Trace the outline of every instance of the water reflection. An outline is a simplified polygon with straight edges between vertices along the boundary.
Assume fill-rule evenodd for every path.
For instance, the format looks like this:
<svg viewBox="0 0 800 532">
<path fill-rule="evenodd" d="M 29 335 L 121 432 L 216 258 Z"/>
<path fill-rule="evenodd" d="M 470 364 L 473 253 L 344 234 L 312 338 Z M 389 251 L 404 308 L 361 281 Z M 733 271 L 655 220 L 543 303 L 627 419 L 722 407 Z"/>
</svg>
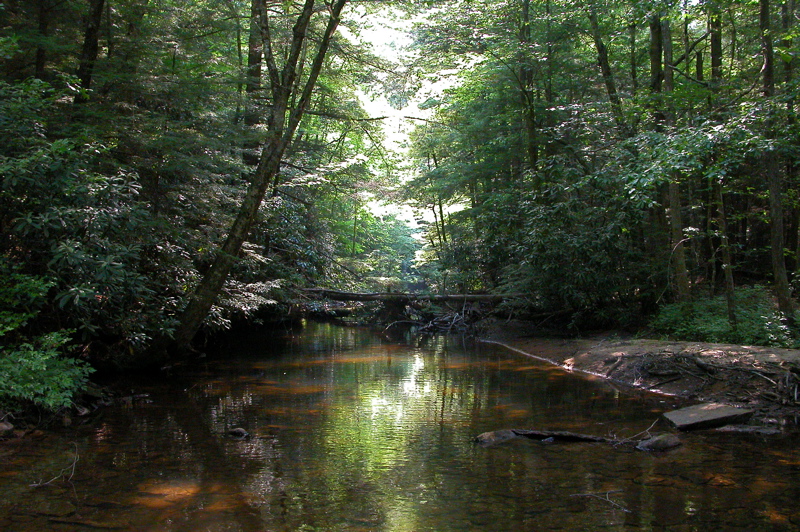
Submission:
<svg viewBox="0 0 800 532">
<path fill-rule="evenodd" d="M 100 422 L 31 447 L 5 447 L 7 468 L 0 471 L 0 530 L 75 530 L 101 527 L 128 530 L 364 530 L 389 531 L 538 530 L 696 530 L 701 528 L 763 530 L 793 529 L 800 523 L 800 512 L 795 509 L 800 478 L 800 455 L 791 436 L 764 441 L 760 437 L 714 433 L 686 435 L 684 447 L 660 456 L 602 444 L 542 444 L 519 439 L 494 448 L 478 448 L 470 440 L 483 431 L 512 427 L 563 430 L 626 438 L 648 428 L 668 404 L 659 398 L 622 393 L 607 384 L 574 377 L 521 356 L 487 348 L 466 348 L 450 338 L 407 338 L 391 343 L 363 329 L 314 325 L 299 333 L 257 335 L 239 339 L 239 345 L 182 375 L 159 382 L 132 383 L 138 394 L 150 394 L 124 407 L 109 409 Z M 69 465 L 75 452 L 69 442 L 76 441 L 80 459 L 70 483 L 60 481 L 36 490 L 28 485 Z M 234 427 L 246 428 L 251 437 L 239 441 L 226 435 Z"/>
</svg>

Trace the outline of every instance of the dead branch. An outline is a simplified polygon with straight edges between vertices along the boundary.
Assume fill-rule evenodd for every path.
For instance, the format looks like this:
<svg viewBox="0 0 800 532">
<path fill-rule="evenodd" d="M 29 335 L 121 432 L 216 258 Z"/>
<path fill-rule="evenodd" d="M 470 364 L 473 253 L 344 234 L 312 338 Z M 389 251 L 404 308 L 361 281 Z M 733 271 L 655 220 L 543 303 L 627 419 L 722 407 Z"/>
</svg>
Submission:
<svg viewBox="0 0 800 532">
<path fill-rule="evenodd" d="M 65 471 L 70 471 L 69 476 L 65 480 L 66 482 L 70 482 L 75 472 L 77 462 L 79 461 L 78 446 L 76 442 L 72 442 L 75 447 L 75 452 L 73 461 L 68 467 L 62 468 L 60 472 L 53 478 L 46 482 L 36 482 L 29 485 L 32 487 L 40 487 L 48 485 L 60 478 L 64 477 Z"/>
<path fill-rule="evenodd" d="M 623 490 L 612 490 L 612 491 L 592 493 L 576 494 L 571 494 L 570 497 L 589 497 L 598 499 L 606 502 L 610 504 L 614 507 L 626 513 L 633 513 L 625 507 L 614 501 L 609 498 L 609 495 L 615 493 L 621 493 Z"/>
<path fill-rule="evenodd" d="M 650 430 L 657 424 L 659 420 L 657 418 L 648 428 L 630 437 L 614 441 L 615 446 L 622 444 L 633 443 L 638 443 L 638 441 L 644 439 L 648 439 L 652 437 Z M 639 438 L 639 440 L 634 440 L 634 439 L 644 435 L 644 438 Z"/>
</svg>

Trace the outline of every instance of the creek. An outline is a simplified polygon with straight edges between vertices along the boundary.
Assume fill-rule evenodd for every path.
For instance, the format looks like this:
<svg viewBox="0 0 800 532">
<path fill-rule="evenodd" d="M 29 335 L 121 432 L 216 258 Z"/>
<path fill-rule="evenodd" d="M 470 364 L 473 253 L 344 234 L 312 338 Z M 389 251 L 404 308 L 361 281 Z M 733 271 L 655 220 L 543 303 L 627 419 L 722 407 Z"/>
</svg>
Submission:
<svg viewBox="0 0 800 532">
<path fill-rule="evenodd" d="M 164 377 L 125 381 L 131 395 L 84 424 L 0 444 L 0 530 L 273 531 L 386 531 L 397 532 L 493 530 L 793 530 L 800 526 L 800 449 L 795 435 L 765 436 L 708 431 L 681 435 L 684 445 L 664 453 L 648 453 L 602 443 L 542 443 L 519 438 L 490 448 L 472 443 L 479 433 L 504 428 L 555 429 L 624 439 L 645 431 L 673 404 L 670 398 L 618 389 L 607 382 L 588 379 L 495 346 L 466 344 L 455 337 L 404 337 L 390 341 L 368 329 L 309 323 L 302 331 L 249 333 L 189 368 Z M 244 428 L 250 435 L 240 440 L 227 434 L 233 428 Z M 670 430 L 660 421 L 653 430 Z"/>
</svg>

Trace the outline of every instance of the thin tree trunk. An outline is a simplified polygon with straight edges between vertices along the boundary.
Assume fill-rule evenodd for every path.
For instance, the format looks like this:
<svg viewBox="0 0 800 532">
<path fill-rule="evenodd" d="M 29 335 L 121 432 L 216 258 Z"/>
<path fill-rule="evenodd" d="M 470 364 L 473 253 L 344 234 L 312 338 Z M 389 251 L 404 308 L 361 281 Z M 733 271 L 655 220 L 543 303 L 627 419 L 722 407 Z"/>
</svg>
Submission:
<svg viewBox="0 0 800 532">
<path fill-rule="evenodd" d="M 526 135 L 525 147 L 529 166 L 534 172 L 538 166 L 538 153 L 536 119 L 532 87 L 533 83 L 533 73 L 531 68 L 528 64 L 527 47 L 530 43 L 531 38 L 530 29 L 530 0 L 522 0 L 521 9 L 521 19 L 519 31 L 519 41 L 521 45 L 519 78 L 520 88 L 520 98 L 523 109 L 524 128 Z"/>
<path fill-rule="evenodd" d="M 278 183 L 282 156 L 286 151 L 305 112 L 320 73 L 333 36 L 340 20 L 341 12 L 348 0 L 336 0 L 329 8 L 329 17 L 327 26 L 304 84 L 300 86 L 297 77 L 299 67 L 298 63 L 314 10 L 314 0 L 306 0 L 293 28 L 291 43 L 282 72 L 277 67 L 271 46 L 268 24 L 265 29 L 264 52 L 273 94 L 273 103 L 264 145 L 259 162 L 241 205 L 238 214 L 229 231 L 227 239 L 218 251 L 211 267 L 199 283 L 179 321 L 174 340 L 180 349 L 186 349 L 196 334 L 217 298 L 251 228 L 267 190 Z M 289 110 L 288 103 L 298 90 L 300 95 L 294 108 Z"/>
<path fill-rule="evenodd" d="M 630 63 L 629 67 L 630 71 L 631 89 L 631 96 L 635 97 L 638 92 L 638 64 L 637 43 L 636 36 L 638 28 L 636 22 L 631 22 L 629 26 L 629 59 Z"/>
<path fill-rule="evenodd" d="M 716 121 L 720 121 L 720 109 L 716 109 L 719 104 L 719 94 L 722 85 L 723 65 L 722 36 L 722 27 L 720 10 L 716 2 L 709 2 L 708 23 L 708 27 L 710 35 L 710 60 L 711 74 L 709 86 L 710 90 L 708 97 L 708 106 L 712 113 L 712 118 Z"/>
<path fill-rule="evenodd" d="M 613 115 L 618 128 L 624 135 L 627 135 L 627 128 L 623 116 L 621 100 L 617 91 L 616 83 L 614 77 L 609 61 L 607 49 L 602 38 L 596 13 L 593 7 L 589 7 L 588 12 L 592 35 L 595 45 L 598 57 L 598 62 L 606 88 Z"/>
<path fill-rule="evenodd" d="M 40 39 L 44 40 L 48 35 L 49 29 L 50 7 L 44 0 L 40 0 L 38 4 L 37 15 L 38 35 Z M 41 41 L 37 46 L 35 56 L 35 67 L 34 76 L 38 79 L 44 79 L 47 57 L 47 49 Z"/>
<path fill-rule="evenodd" d="M 234 124 L 239 124 L 243 115 L 245 82 L 241 78 L 241 74 L 244 70 L 244 60 L 242 36 L 242 26 L 241 19 L 238 15 L 237 7 L 235 2 L 231 0 L 231 11 L 236 20 L 235 32 L 237 56 L 237 64 L 240 75 L 237 81 L 237 98 L 236 109 L 233 121 Z"/>
<path fill-rule="evenodd" d="M 247 63 L 245 81 L 245 98 L 244 125 L 251 129 L 262 121 L 262 117 L 259 109 L 258 98 L 262 96 L 262 69 L 264 38 L 267 9 L 265 0 L 251 0 Z M 246 134 L 244 143 L 243 162 L 250 166 L 257 165 L 259 160 L 257 152 L 259 142 L 250 136 L 254 134 L 251 130 Z"/>
<path fill-rule="evenodd" d="M 670 221 L 670 230 L 675 271 L 676 289 L 676 299 L 679 301 L 688 301 L 691 297 L 691 289 L 686 260 L 686 256 L 683 235 L 679 181 L 678 183 L 679 176 L 676 172 L 671 178 L 668 186 L 668 190 Z"/>
<path fill-rule="evenodd" d="M 676 284 L 676 295 L 678 301 L 688 301 L 691 297 L 691 291 L 684 244 L 680 184 L 680 172 L 674 171 L 669 182 L 669 196 L 670 226 L 674 257 Z M 672 35 L 669 20 L 663 20 L 662 25 L 663 53 L 664 61 L 664 90 L 670 97 L 674 89 L 674 73 Z M 669 104 L 666 114 L 668 127 L 675 127 L 675 110 Z"/>
<path fill-rule="evenodd" d="M 104 0 L 90 0 L 86 28 L 84 34 L 84 40 L 77 73 L 82 88 L 86 90 L 90 89 L 91 85 L 94 68 L 99 52 L 99 32 L 103 14 Z M 76 103 L 85 101 L 86 97 L 82 95 L 78 95 L 74 98 Z"/>
<path fill-rule="evenodd" d="M 436 207 L 436 201 L 434 200 L 431 206 L 431 210 L 434 218 L 434 226 L 436 230 L 436 239 L 439 244 L 434 246 L 440 250 L 444 251 L 444 244 L 440 225 Z"/>
<path fill-rule="evenodd" d="M 793 206 L 790 212 L 787 228 L 790 268 L 796 272 L 800 266 L 798 261 L 800 250 L 798 235 L 800 237 L 800 208 Z M 794 0 L 786 0 L 782 3 L 781 10 L 782 31 L 785 36 L 782 40 L 782 47 L 786 50 L 792 49 L 793 41 L 791 34 L 793 27 L 795 4 Z M 786 122 L 789 130 L 793 130 L 796 125 L 795 102 L 793 91 L 789 89 L 786 96 L 786 109 L 787 117 Z M 783 58 L 784 87 L 790 88 L 794 79 L 794 60 L 792 55 Z M 786 180 L 789 186 L 796 186 L 797 178 L 797 167 L 792 157 L 786 159 Z"/>
<path fill-rule="evenodd" d="M 664 75 L 662 65 L 663 47 L 661 17 L 657 14 L 652 14 L 649 20 L 650 38 L 649 49 L 650 71 L 650 83 L 649 88 L 654 100 L 653 109 L 653 120 L 657 130 L 663 122 L 664 118 L 661 101 L 661 95 L 663 79 Z"/>
<path fill-rule="evenodd" d="M 356 257 L 356 243 L 358 228 L 358 208 L 357 204 L 354 210 L 353 230 L 351 246 L 351 257 Z"/>
<path fill-rule="evenodd" d="M 439 217 L 441 221 L 441 229 L 442 239 L 444 243 L 447 243 L 447 238 L 445 222 L 445 216 L 443 210 L 443 202 L 441 196 L 439 196 L 438 201 Z"/>
<path fill-rule="evenodd" d="M 735 288 L 733 275 L 732 258 L 730 248 L 730 242 L 728 236 L 727 220 L 722 187 L 722 183 L 716 183 L 711 185 L 716 191 L 716 199 L 718 214 L 718 227 L 721 238 L 721 247 L 724 277 L 725 283 L 725 291 L 728 319 L 732 329 L 735 331 L 737 327 L 736 305 L 734 292 Z"/>
<path fill-rule="evenodd" d="M 794 323 L 793 307 L 784 254 L 784 221 L 782 199 L 783 182 L 777 153 L 773 150 L 764 152 L 763 161 L 769 188 L 770 234 L 772 266 L 779 309 L 790 323 Z M 764 63 L 763 70 L 763 84 L 762 91 L 765 98 L 768 113 L 772 112 L 772 105 L 771 98 L 775 95 L 774 72 L 774 58 L 770 20 L 770 0 L 759 0 L 759 26 L 761 34 L 762 54 Z M 775 138 L 773 119 L 768 118 L 766 134 L 767 138 Z"/>
</svg>

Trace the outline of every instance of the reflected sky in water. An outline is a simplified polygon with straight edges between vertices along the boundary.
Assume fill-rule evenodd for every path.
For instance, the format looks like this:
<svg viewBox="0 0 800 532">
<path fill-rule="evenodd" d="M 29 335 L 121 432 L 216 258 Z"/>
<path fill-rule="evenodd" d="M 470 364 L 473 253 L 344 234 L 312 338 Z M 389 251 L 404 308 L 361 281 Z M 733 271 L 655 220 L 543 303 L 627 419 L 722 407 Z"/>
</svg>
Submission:
<svg viewBox="0 0 800 532">
<path fill-rule="evenodd" d="M 606 383 L 584 379 L 496 347 L 463 345 L 459 339 L 439 337 L 387 339 L 365 329 L 311 324 L 303 331 L 243 335 L 190 370 L 155 381 L 131 381 L 131 389 L 148 397 L 134 398 L 130 405 L 109 409 L 99 421 L 60 436 L 45 436 L 35 447 L 4 450 L 8 464 L 0 477 L 0 530 L 77 530 L 103 526 L 129 530 L 426 531 L 503 530 L 696 530 L 700 529 L 791 530 L 800 525 L 797 505 L 800 457 L 794 436 L 771 438 L 710 432 L 684 435 L 684 446 L 664 454 L 645 454 L 628 447 L 589 443 L 545 444 L 519 439 L 489 449 L 471 442 L 478 433 L 505 428 L 564 430 L 619 438 L 630 437 L 649 428 L 672 403 L 661 397 L 622 392 Z M 80 457 L 72 480 L 37 489 L 28 487 L 32 478 L 58 472 L 72 461 L 76 446 Z M 240 441 L 226 434 L 234 427 L 245 428 L 251 436 Z"/>
</svg>

